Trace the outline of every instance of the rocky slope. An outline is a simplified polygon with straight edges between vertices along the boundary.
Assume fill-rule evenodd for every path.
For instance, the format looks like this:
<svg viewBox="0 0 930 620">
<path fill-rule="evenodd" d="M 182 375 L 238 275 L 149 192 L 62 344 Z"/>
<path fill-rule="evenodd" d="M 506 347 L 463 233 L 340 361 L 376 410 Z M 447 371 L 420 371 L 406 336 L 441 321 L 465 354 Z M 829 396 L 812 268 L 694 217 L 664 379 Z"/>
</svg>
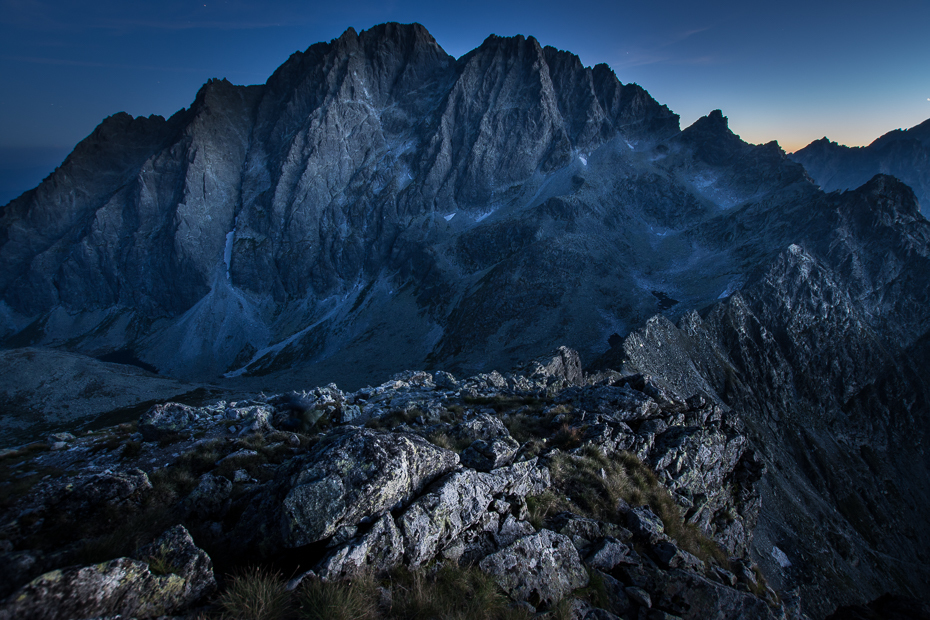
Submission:
<svg viewBox="0 0 930 620">
<path fill-rule="evenodd" d="M 85 618 L 120 614 L 147 619 L 167 613 L 191 618 L 205 612 L 247 613 L 231 603 L 237 565 L 260 563 L 294 575 L 287 587 L 304 602 L 290 613 L 312 618 L 312 597 L 346 583 L 363 584 L 367 574 L 384 580 L 374 617 L 400 617 L 405 575 L 481 574 L 512 602 L 501 607 L 507 618 L 564 617 L 606 620 L 613 618 L 801 618 L 794 593 L 777 594 L 763 583 L 747 553 L 760 506 L 756 486 L 764 469 L 746 438 L 740 414 L 696 396 L 683 401 L 641 375 L 625 376 L 613 371 L 583 377 L 577 354 L 564 348 L 511 374 L 490 373 L 459 381 L 447 373 L 406 372 L 379 386 L 347 394 L 332 386 L 245 401 L 221 401 L 199 409 L 171 403 L 155 406 L 141 417 L 135 433 L 129 424 L 82 436 L 64 435 L 2 454 L 3 500 L 0 522 L 1 618 Z"/>
<path fill-rule="evenodd" d="M 930 120 L 909 129 L 892 131 L 880 137 L 866 147 L 847 147 L 830 141 L 825 137 L 812 143 L 789 156 L 792 160 L 802 164 L 814 180 L 825 191 L 849 190 L 860 186 L 876 174 L 888 174 L 901 180 L 912 188 L 917 196 L 924 216 L 930 215 Z"/>
<path fill-rule="evenodd" d="M 798 584 L 813 615 L 822 615 L 841 604 L 853 604 L 891 591 L 925 597 L 928 580 L 926 515 L 930 502 L 930 457 L 925 449 L 930 411 L 928 404 L 926 325 L 914 325 L 919 309 L 902 307 L 894 288 L 923 286 L 928 273 L 927 228 L 909 189 L 889 177 L 878 177 L 856 192 L 826 197 L 818 208 L 831 212 L 836 227 L 821 247 L 791 245 L 773 261 L 760 281 L 705 311 L 682 316 L 677 326 L 659 316 L 619 344 L 603 360 L 627 371 L 649 373 L 659 385 L 684 393 L 696 391 L 742 412 L 751 442 L 771 473 L 759 483 L 763 505 L 753 553 L 774 585 Z M 870 230 L 891 249 L 880 264 L 864 264 L 853 240 L 858 227 Z M 924 296 L 911 294 L 915 303 L 926 303 Z"/>
</svg>

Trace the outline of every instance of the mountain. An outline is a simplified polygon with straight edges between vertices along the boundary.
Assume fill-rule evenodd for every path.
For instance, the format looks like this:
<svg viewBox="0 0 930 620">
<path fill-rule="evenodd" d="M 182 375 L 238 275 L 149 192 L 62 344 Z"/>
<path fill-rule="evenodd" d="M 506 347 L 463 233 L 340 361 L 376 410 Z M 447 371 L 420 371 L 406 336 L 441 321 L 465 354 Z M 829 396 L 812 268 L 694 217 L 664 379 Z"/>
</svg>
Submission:
<svg viewBox="0 0 930 620">
<path fill-rule="evenodd" d="M 817 190 L 774 144 L 753 148 L 732 135 L 719 111 L 679 132 L 677 117 L 637 85 L 623 85 L 605 64 L 585 69 L 576 57 L 525 38 L 489 37 L 479 48 L 457 60 L 448 56 L 422 27 L 387 24 L 294 54 L 263 86 L 241 87 L 214 80 L 201 89 L 191 107 L 167 119 L 108 117 L 41 185 L 0 211 L 0 309 L 7 346 L 53 346 L 93 356 L 122 351 L 172 377 L 211 381 L 223 376 L 262 376 L 300 367 L 299 376 L 356 387 L 403 367 L 438 367 L 473 372 L 493 361 L 505 367 L 561 344 L 574 345 L 588 360 L 607 349 L 607 341 L 669 306 L 672 314 L 704 305 L 740 285 L 762 259 L 785 246 L 780 240 L 743 252 L 699 233 L 702 226 L 747 201 L 781 202 L 792 192 L 813 196 Z"/>
<path fill-rule="evenodd" d="M 889 593 L 926 596 L 930 481 L 925 445 L 928 422 L 930 227 L 911 188 L 891 176 L 876 174 L 851 191 L 827 194 L 774 143 L 750 146 L 730 131 L 723 112 L 714 111 L 682 130 L 677 117 L 636 84 L 622 84 L 605 64 L 586 69 L 575 56 L 524 37 L 490 37 L 478 48 L 455 60 L 419 25 L 386 24 L 296 52 L 263 86 L 239 87 L 222 80 L 206 83 L 190 107 L 168 118 L 108 117 L 42 184 L 0 209 L 0 319 L 4 346 L 131 362 L 162 374 L 145 381 L 171 377 L 188 384 L 169 388 L 203 399 L 205 383 L 243 390 L 292 390 L 333 381 L 350 391 L 411 367 L 467 375 L 505 369 L 566 344 L 591 366 L 584 385 L 640 390 L 667 410 L 662 422 L 635 420 L 628 433 L 677 441 L 705 426 L 743 436 L 759 460 L 726 475 L 753 481 L 760 503 L 727 481 L 746 518 L 729 515 L 715 499 L 717 480 L 687 477 L 674 501 L 704 534 L 743 533 L 753 559 L 784 595 L 799 587 L 802 607 L 815 618 Z M 600 405 L 572 397 L 579 434 L 598 431 L 585 415 Z M 724 430 L 718 417 L 694 420 L 683 413 L 700 409 L 738 419 Z M 528 398 L 524 384 L 503 382 L 504 398 Z M 688 454 L 680 451 L 662 466 L 674 479 Z"/>
<path fill-rule="evenodd" d="M 915 190 L 924 217 L 930 215 L 930 119 L 910 129 L 898 129 L 885 134 L 866 147 L 847 147 L 830 141 L 825 137 L 789 155 L 792 160 L 802 164 L 811 176 L 825 191 L 847 190 L 857 188 L 878 173 L 895 176 Z"/>
</svg>

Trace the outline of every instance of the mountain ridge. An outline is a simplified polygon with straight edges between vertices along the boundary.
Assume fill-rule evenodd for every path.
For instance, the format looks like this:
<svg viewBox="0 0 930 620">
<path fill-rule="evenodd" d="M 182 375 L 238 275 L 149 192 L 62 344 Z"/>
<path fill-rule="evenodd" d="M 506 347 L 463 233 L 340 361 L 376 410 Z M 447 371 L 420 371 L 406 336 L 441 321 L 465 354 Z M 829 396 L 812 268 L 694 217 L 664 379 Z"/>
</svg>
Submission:
<svg viewBox="0 0 930 620">
<path fill-rule="evenodd" d="M 930 178 L 926 171 L 930 169 L 930 119 L 908 129 L 895 129 L 877 138 L 865 147 L 849 147 L 832 142 L 826 136 L 793 153 L 789 157 L 805 166 L 815 181 L 826 191 L 849 190 L 859 186 L 875 174 L 881 173 L 895 176 L 914 189 L 921 206 L 921 211 L 926 218 L 930 202 Z"/>
</svg>

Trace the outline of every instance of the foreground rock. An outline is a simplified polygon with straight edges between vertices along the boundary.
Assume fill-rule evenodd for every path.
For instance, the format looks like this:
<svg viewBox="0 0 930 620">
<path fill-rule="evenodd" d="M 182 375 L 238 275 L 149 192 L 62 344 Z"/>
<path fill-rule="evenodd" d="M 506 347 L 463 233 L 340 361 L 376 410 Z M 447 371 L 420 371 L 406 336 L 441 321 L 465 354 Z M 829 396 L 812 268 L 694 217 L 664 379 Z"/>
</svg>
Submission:
<svg viewBox="0 0 930 620">
<path fill-rule="evenodd" d="M 417 435 L 388 433 L 361 428 L 348 427 L 332 432 L 307 455 L 295 458 L 277 472 L 277 482 L 259 494 L 243 517 L 236 534 L 238 541 L 260 541 L 267 549 L 277 541 L 285 547 L 298 547 L 331 537 L 338 532 L 351 532 L 362 522 L 369 522 L 408 503 L 430 482 L 458 465 L 458 454 L 432 445 Z"/>
<path fill-rule="evenodd" d="M 223 401 L 199 408 L 163 403 L 143 414 L 144 433 L 120 426 L 100 435 L 63 437 L 66 448 L 55 451 L 40 446 L 7 453 L 12 476 L 40 471 L 88 470 L 75 478 L 47 476 L 0 514 L 0 557 L 8 586 L 8 614 L 27 613 L 16 601 L 30 601 L 30 610 L 52 609 L 64 591 L 76 592 L 73 605 L 61 614 L 78 614 L 81 604 L 97 615 L 131 613 L 137 617 L 182 612 L 211 589 L 210 559 L 187 544 L 189 531 L 200 546 L 221 552 L 223 564 L 256 563 L 302 569 L 291 586 L 322 581 L 323 585 L 398 570 L 431 572 L 437 566 L 484 571 L 515 603 L 544 613 L 564 604 L 582 618 L 802 617 L 797 609 L 785 607 L 757 576 L 749 552 L 760 499 L 756 486 L 763 471 L 744 433 L 740 415 L 698 394 L 687 397 L 642 375 L 602 372 L 579 381 L 541 373 L 538 359 L 531 374 L 491 372 L 460 380 L 447 373 L 403 372 L 384 384 L 347 394 L 334 386 L 249 400 Z M 101 558 L 91 566 L 80 559 L 96 549 L 114 549 L 113 529 L 130 545 L 144 542 L 145 551 Z M 146 524 L 146 514 L 165 515 L 183 523 L 165 535 Z M 548 357 L 556 368 L 576 355 L 563 349 Z M 174 594 L 149 598 L 139 591 L 161 592 L 168 587 Z M 588 579 L 601 597 L 594 606 Z M 28 611 L 44 618 L 60 612 Z"/>
<path fill-rule="evenodd" d="M 521 538 L 509 546 L 484 558 L 479 565 L 482 570 L 492 575 L 505 591 L 515 600 L 528 602 L 535 606 L 540 605 L 550 606 L 575 590 L 588 585 L 588 578 L 577 551 L 568 537 L 543 529 L 539 533 Z"/>
<path fill-rule="evenodd" d="M 196 547 L 187 531 L 181 525 L 169 530 L 139 552 L 139 558 L 118 558 L 98 565 L 67 568 L 46 573 L 21 588 L 0 604 L 0 617 L 4 620 L 63 620 L 120 615 L 128 617 L 154 618 L 183 610 L 216 588 L 211 560 L 204 552 Z"/>
</svg>

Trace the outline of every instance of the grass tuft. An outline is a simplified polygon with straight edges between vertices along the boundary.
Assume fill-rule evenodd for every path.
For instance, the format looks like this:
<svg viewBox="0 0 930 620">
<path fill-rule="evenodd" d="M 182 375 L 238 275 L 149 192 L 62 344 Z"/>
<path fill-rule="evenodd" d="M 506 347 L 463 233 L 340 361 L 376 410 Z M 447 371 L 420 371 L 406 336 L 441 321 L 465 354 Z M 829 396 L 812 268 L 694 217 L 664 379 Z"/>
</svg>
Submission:
<svg viewBox="0 0 930 620">
<path fill-rule="evenodd" d="M 217 599 L 216 604 L 222 611 L 222 618 L 232 620 L 281 620 L 287 617 L 291 609 L 290 593 L 286 589 L 286 583 L 279 573 L 260 568 L 252 568 L 231 576 L 225 590 Z"/>
<path fill-rule="evenodd" d="M 369 575 L 360 575 L 351 580 L 331 583 L 314 580 L 302 585 L 298 593 L 299 609 L 299 616 L 308 620 L 375 620 L 379 618 L 378 599 L 378 583 Z"/>
</svg>

